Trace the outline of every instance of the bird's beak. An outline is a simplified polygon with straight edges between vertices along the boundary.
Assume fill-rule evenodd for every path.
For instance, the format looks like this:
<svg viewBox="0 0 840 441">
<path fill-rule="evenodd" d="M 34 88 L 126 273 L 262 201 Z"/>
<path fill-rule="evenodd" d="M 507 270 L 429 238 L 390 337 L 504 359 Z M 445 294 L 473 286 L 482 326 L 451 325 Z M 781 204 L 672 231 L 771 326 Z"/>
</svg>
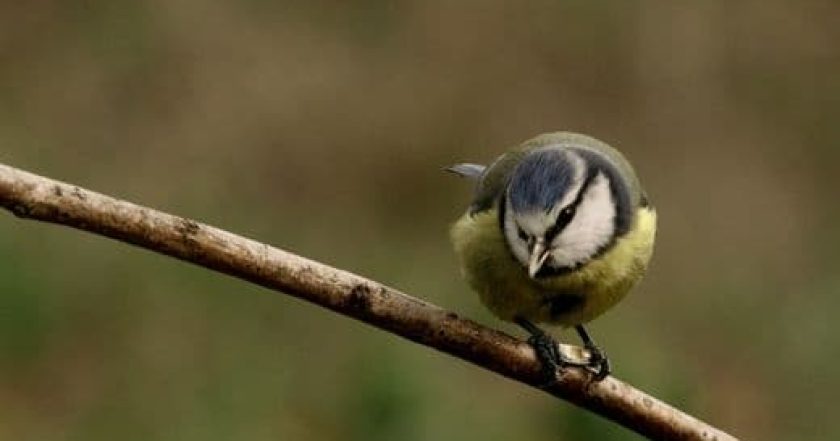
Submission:
<svg viewBox="0 0 840 441">
<path fill-rule="evenodd" d="M 537 240 L 532 248 L 529 262 L 528 271 L 530 277 L 534 278 L 544 264 L 550 254 L 548 249 L 546 247 L 544 240 Z"/>
</svg>

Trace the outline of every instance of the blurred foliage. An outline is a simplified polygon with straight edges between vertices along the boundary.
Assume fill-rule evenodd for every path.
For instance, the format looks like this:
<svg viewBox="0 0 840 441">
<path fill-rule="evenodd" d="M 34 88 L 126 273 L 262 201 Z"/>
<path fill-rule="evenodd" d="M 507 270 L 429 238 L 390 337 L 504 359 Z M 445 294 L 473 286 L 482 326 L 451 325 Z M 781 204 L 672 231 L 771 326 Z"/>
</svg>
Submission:
<svg viewBox="0 0 840 441">
<path fill-rule="evenodd" d="M 833 371 L 840 358 L 832 313 L 840 308 L 838 175 L 840 94 L 839 3 L 826 0 L 725 2 L 513 1 L 452 2 L 438 1 L 112 1 L 0 2 L 0 161 L 219 226 L 369 276 L 496 327 L 520 332 L 488 315 L 459 278 L 446 231 L 467 203 L 469 186 L 439 171 L 458 160 L 488 161 L 504 149 L 541 132 L 568 129 L 589 133 L 620 147 L 633 160 L 660 213 L 661 227 L 653 267 L 646 281 L 623 304 L 594 323 L 591 329 L 613 358 L 618 376 L 743 438 L 770 440 L 840 438 L 832 398 L 840 383 Z M 379 439 L 535 439 L 639 439 L 635 435 L 563 403 L 458 361 L 285 296 L 101 238 L 3 216 L 0 229 L 0 439 L 50 440 Z"/>
</svg>

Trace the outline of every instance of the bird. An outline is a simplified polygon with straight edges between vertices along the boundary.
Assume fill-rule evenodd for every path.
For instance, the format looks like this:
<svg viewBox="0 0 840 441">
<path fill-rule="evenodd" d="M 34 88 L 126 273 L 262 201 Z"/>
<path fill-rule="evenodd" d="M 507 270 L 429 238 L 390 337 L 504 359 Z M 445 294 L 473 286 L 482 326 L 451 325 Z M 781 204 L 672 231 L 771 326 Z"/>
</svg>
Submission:
<svg viewBox="0 0 840 441">
<path fill-rule="evenodd" d="M 471 163 L 454 164 L 445 170 L 475 181 L 474 195 L 468 209 L 450 228 L 450 237 L 465 279 L 491 313 L 505 321 L 513 322 L 529 333 L 528 343 L 533 347 L 547 381 L 556 379 L 557 370 L 573 365 L 590 370 L 598 382 L 611 373 L 611 364 L 605 352 L 596 345 L 584 326 L 620 302 L 645 274 L 652 256 L 656 234 L 657 214 L 629 161 L 615 148 L 591 136 L 572 132 L 555 132 L 539 135 L 504 153 L 487 166 Z M 556 340 L 537 324 L 575 329 L 590 356 L 583 362 L 562 354 Z"/>
</svg>

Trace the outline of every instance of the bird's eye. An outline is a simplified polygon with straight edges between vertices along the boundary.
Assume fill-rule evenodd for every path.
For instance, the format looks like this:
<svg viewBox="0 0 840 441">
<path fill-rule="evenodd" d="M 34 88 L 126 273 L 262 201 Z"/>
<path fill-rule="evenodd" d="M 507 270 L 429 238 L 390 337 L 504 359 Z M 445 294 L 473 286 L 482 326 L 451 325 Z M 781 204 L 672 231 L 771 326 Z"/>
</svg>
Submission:
<svg viewBox="0 0 840 441">
<path fill-rule="evenodd" d="M 575 206 L 568 206 L 561 210 L 554 225 L 552 225 L 546 233 L 546 237 L 553 238 L 557 236 L 571 221 L 575 214 Z"/>
<path fill-rule="evenodd" d="M 571 220 L 575 213 L 575 209 L 572 205 L 563 209 L 559 214 L 558 219 L 558 223 L 566 224 Z"/>
</svg>

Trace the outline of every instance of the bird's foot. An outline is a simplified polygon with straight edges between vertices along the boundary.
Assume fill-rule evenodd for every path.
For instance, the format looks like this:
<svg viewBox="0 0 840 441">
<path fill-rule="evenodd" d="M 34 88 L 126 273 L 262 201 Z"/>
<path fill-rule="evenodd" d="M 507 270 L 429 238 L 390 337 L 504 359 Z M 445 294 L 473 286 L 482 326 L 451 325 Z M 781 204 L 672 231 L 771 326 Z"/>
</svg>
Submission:
<svg viewBox="0 0 840 441">
<path fill-rule="evenodd" d="M 544 332 L 532 334 L 526 342 L 534 349 L 536 356 L 542 367 L 541 374 L 542 382 L 541 387 L 546 387 L 556 383 L 557 371 L 565 366 L 564 359 L 559 350 L 559 346 L 556 340 Z"/>
<path fill-rule="evenodd" d="M 575 328 L 584 344 L 585 349 L 589 352 L 590 355 L 586 367 L 594 371 L 594 381 L 601 381 L 607 377 L 611 372 L 611 366 L 608 358 L 604 352 L 599 348 L 597 346 L 582 325 L 577 325 Z"/>
</svg>

